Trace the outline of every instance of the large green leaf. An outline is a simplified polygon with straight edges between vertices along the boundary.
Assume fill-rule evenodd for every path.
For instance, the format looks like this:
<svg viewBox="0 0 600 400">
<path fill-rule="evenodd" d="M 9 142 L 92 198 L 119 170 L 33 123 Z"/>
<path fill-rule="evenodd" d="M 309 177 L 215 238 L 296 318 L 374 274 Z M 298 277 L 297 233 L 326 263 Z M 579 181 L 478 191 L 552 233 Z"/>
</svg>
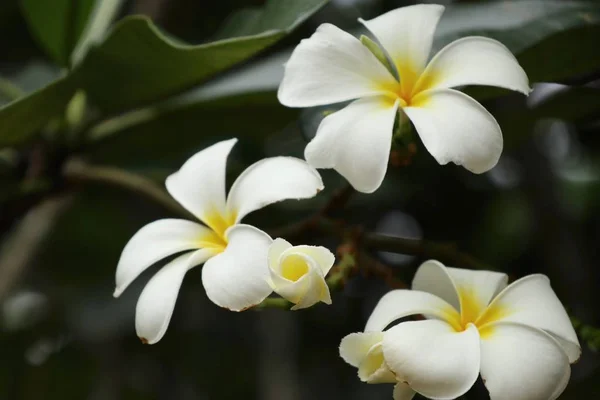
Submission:
<svg viewBox="0 0 600 400">
<path fill-rule="evenodd" d="M 21 8 L 32 32 L 40 44 L 54 61 L 64 66 L 68 66 L 71 53 L 75 47 L 85 27 L 94 4 L 94 0 L 55 0 L 49 1 L 41 0 L 21 0 Z"/>
<path fill-rule="evenodd" d="M 150 103 L 193 87 L 222 71 L 249 58 L 279 40 L 325 4 L 327 0 L 303 0 L 301 8 L 296 0 L 272 0 L 266 8 L 278 11 L 270 18 L 263 18 L 260 25 L 261 33 L 199 45 L 184 44 L 166 36 L 147 18 L 138 16 L 126 18 L 117 25 L 103 44 L 89 52 L 83 63 L 86 89 L 91 98 L 104 110 L 113 111 L 132 108 Z"/>
<path fill-rule="evenodd" d="M 21 144 L 29 139 L 54 117 L 62 113 L 75 92 L 77 88 L 77 76 L 73 75 L 68 75 L 26 96 L 4 106 L 0 108 L 0 147 Z"/>
<path fill-rule="evenodd" d="M 288 27 L 298 25 L 311 15 L 314 11 L 315 7 L 320 7 L 317 2 L 311 1 L 283 0 L 268 0 L 266 4 L 263 8 L 257 7 L 246 8 L 238 11 L 232 14 L 223 25 L 216 36 L 219 38 L 226 38 L 255 35 L 272 30 L 277 30 L 286 31 Z"/>
<path fill-rule="evenodd" d="M 202 148 L 217 141 L 234 137 L 245 139 L 244 152 L 262 151 L 262 140 L 269 135 L 279 131 L 295 120 L 298 115 L 298 110 L 281 107 L 274 92 L 266 92 L 227 97 L 216 100 L 204 100 L 183 105 L 179 104 L 168 108 L 159 108 L 147 109 L 108 121 L 93 132 L 96 140 L 89 154 L 92 161 L 103 164 L 108 163 L 128 167 L 143 167 L 147 166 L 173 168 L 179 166 L 183 160 Z M 258 146 L 252 149 L 253 142 Z"/>
</svg>

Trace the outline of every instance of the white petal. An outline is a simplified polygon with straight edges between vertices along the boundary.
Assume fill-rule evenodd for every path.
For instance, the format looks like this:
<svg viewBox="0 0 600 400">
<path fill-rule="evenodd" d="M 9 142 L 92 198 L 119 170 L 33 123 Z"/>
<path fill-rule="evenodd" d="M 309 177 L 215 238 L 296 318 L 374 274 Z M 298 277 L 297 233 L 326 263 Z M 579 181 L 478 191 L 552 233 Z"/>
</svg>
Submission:
<svg viewBox="0 0 600 400">
<path fill-rule="evenodd" d="M 366 193 L 371 193 L 379 187 L 385 176 L 391 147 L 392 132 L 399 101 L 393 103 L 385 97 L 373 97 L 355 101 L 343 109 L 323 119 L 318 129 L 316 136 L 307 146 L 305 150 L 305 159 L 316 168 L 333 168 L 348 180 L 351 185 L 357 190 Z"/>
<path fill-rule="evenodd" d="M 260 303 L 272 292 L 267 282 L 269 276 L 268 261 L 268 250 L 272 240 L 267 234 L 249 225 L 240 224 L 232 227 L 227 231 L 228 245 L 224 252 L 217 255 L 206 262 L 202 271 L 202 279 L 208 298 L 219 306 L 234 311 L 241 311 Z"/>
<path fill-rule="evenodd" d="M 209 250 L 204 249 L 185 254 L 178 257 L 159 270 L 149 281 L 139 297 L 136 309 L 136 333 L 145 344 L 153 344 L 159 341 L 164 335 L 168 327 L 175 305 L 180 287 L 186 272 L 191 268 L 204 262 L 215 254 Z"/>
<path fill-rule="evenodd" d="M 174 219 L 163 219 L 151 223 L 143 227 L 129 240 L 122 253 L 116 271 L 116 288 L 113 296 L 118 297 L 139 274 L 158 261 L 168 256 L 182 251 L 200 248 L 204 237 L 211 236 L 211 231 L 202 225 L 190 221 Z"/>
<path fill-rule="evenodd" d="M 428 60 L 436 27 L 444 9 L 442 5 L 426 4 L 420 4 L 399 8 L 388 12 L 368 21 L 361 21 L 377 38 L 397 67 L 402 82 L 404 70 L 412 70 L 415 75 L 420 74 L 424 69 Z"/>
<path fill-rule="evenodd" d="M 295 49 L 285 67 L 285 74 L 278 92 L 279 101 L 286 106 L 295 107 L 308 107 L 335 103 L 378 94 L 382 92 L 382 87 L 394 85 L 396 81 L 389 71 L 382 65 L 372 53 L 353 36 L 330 24 L 322 24 L 309 39 L 304 39 Z"/>
<path fill-rule="evenodd" d="M 360 379 L 365 382 L 372 383 L 392 383 L 396 381 L 394 374 L 389 369 L 383 358 L 382 348 L 383 332 L 366 332 L 364 333 L 353 333 L 348 335 L 342 339 L 339 350 L 342 358 L 349 364 L 358 368 L 358 374 Z"/>
<path fill-rule="evenodd" d="M 311 258 L 320 269 L 323 275 L 326 276 L 332 267 L 335 261 L 335 256 L 330 250 L 325 247 L 321 246 L 316 246 L 300 245 L 294 247 L 294 251 L 305 255 Z"/>
<path fill-rule="evenodd" d="M 270 283 L 272 288 L 276 293 L 295 304 L 291 309 L 296 310 L 309 307 L 320 301 L 331 304 L 329 289 L 325 281 L 321 268 L 313 258 L 306 254 L 298 250 L 298 247 L 291 247 L 284 251 L 276 261 L 270 255 L 269 260 Z"/>
<path fill-rule="evenodd" d="M 435 260 L 430 260 L 423 263 L 417 271 L 412 283 L 412 289 L 423 291 L 433 294 L 443 299 L 459 310 L 468 313 L 470 317 L 477 317 L 495 296 L 506 287 L 508 279 L 506 274 L 489 271 L 476 271 L 447 267 Z M 477 312 L 476 316 L 471 314 Z"/>
<path fill-rule="evenodd" d="M 414 396 L 416 393 L 410 386 L 403 382 L 399 382 L 395 385 L 393 393 L 393 399 L 396 400 L 412 400 Z"/>
<path fill-rule="evenodd" d="M 458 318 L 458 311 L 448 303 L 437 296 L 424 292 L 412 290 L 393 290 L 384 295 L 380 300 L 373 311 L 366 324 L 365 331 L 382 331 L 392 322 L 401 318 L 412 315 L 423 314 L 440 318 L 446 320 L 454 319 Z"/>
<path fill-rule="evenodd" d="M 490 311 L 494 314 L 500 316 L 499 322 L 514 322 L 541 329 L 555 336 L 567 354 L 571 363 L 575 362 L 581 354 L 581 348 L 576 333 L 562 304 L 550 286 L 550 280 L 544 275 L 537 274 L 527 276 L 516 281 L 510 285 L 494 299 L 490 305 Z"/>
<path fill-rule="evenodd" d="M 520 92 L 527 95 L 531 92 L 527 75 L 509 49 L 501 43 L 492 39 L 474 36 L 462 38 L 451 43 L 438 52 L 428 65 L 421 79 L 428 82 L 435 88 L 448 88 L 466 85 L 483 85 L 500 87 Z"/>
<path fill-rule="evenodd" d="M 168 177 L 166 181 L 166 187 L 172 197 L 176 200 L 185 208 L 209 226 L 218 231 L 217 227 L 211 226 L 215 215 L 225 215 L 225 186 L 227 158 L 232 148 L 236 144 L 237 138 L 219 142 L 197 153 L 185 162 L 179 170 Z"/>
<path fill-rule="evenodd" d="M 280 238 L 276 238 L 269 247 L 268 256 L 269 267 L 278 270 L 279 262 L 281 256 L 284 251 L 288 249 L 293 247 L 291 243 L 290 243 L 284 239 Z"/>
<path fill-rule="evenodd" d="M 474 173 L 483 173 L 495 166 L 503 149 L 503 141 L 500 127 L 492 115 L 480 104 L 470 97 L 460 92 L 450 89 L 441 89 L 422 92 L 414 98 L 411 106 L 403 109 L 415 127 L 424 145 L 434 158 L 442 165 L 453 162 L 464 167 Z"/>
<path fill-rule="evenodd" d="M 453 399 L 460 396 L 470 389 L 477 379 L 480 365 L 480 350 L 479 335 L 476 327 L 470 323 L 466 330 L 462 332 L 457 332 L 445 322 L 436 320 L 417 321 L 401 323 L 384 333 L 383 348 L 385 359 L 390 369 L 396 374 L 399 381 L 407 383 L 412 389 L 426 397 L 437 399 Z"/>
<path fill-rule="evenodd" d="M 491 400 L 542 400 L 555 399 L 564 389 L 570 375 L 570 369 L 568 357 L 557 342 L 548 334 L 538 329 L 511 323 L 499 323 L 494 326 L 492 334 L 482 336 L 481 345 L 481 375 L 490 395 Z"/>
<path fill-rule="evenodd" d="M 247 168 L 236 180 L 230 190 L 227 201 L 227 205 L 229 212 L 236 215 L 236 222 L 240 221 L 244 216 L 251 212 L 262 208 L 270 204 L 289 199 L 304 199 L 313 197 L 324 188 L 322 180 L 318 172 L 303 160 L 291 157 L 273 157 L 260 160 Z"/>
</svg>

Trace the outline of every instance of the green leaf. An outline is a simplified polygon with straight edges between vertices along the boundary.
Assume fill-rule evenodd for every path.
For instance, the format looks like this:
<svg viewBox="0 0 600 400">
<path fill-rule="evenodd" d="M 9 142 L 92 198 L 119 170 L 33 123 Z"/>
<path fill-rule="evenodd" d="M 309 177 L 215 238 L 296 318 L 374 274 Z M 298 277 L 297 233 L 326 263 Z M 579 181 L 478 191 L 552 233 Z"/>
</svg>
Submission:
<svg viewBox="0 0 600 400">
<path fill-rule="evenodd" d="M 303 22 L 326 2 L 314 1 L 281 0 L 268 0 L 266 4 L 263 8 L 255 7 L 246 8 L 233 13 L 227 20 L 217 34 L 216 38 L 226 38 L 255 35 L 272 30 L 286 31 L 291 26 L 297 26 Z"/>
<path fill-rule="evenodd" d="M 325 4 L 327 0 L 303 0 L 303 6 L 283 7 L 298 2 L 294 0 L 272 0 L 268 6 L 281 13 L 275 18 L 266 19 L 259 25 L 263 32 L 255 35 L 223 40 L 200 45 L 188 45 L 166 36 L 147 18 L 138 16 L 126 18 L 117 24 L 107 39 L 98 47 L 90 51 L 83 63 L 85 86 L 92 100 L 105 111 L 117 111 L 145 105 L 191 88 L 205 81 L 220 72 L 244 61 L 278 41 Z M 282 4 L 274 8 L 273 4 Z"/>
<path fill-rule="evenodd" d="M 54 61 L 63 66 L 69 66 L 70 56 L 78 41 L 85 27 L 94 4 L 94 0 L 54 0 L 50 1 L 30 0 L 21 0 L 21 8 L 32 32 L 40 44 Z"/>
<path fill-rule="evenodd" d="M 548 96 L 533 109 L 532 112 L 534 118 L 551 118 L 574 122 L 578 122 L 597 115 L 600 110 L 600 89 L 589 87 L 565 87 Z"/>
<path fill-rule="evenodd" d="M 19 99 L 0 108 L 0 147 L 20 144 L 28 140 L 53 118 L 63 113 L 66 106 L 77 89 L 77 78 L 73 75 L 68 75 L 36 91 L 25 97 Z"/>
<path fill-rule="evenodd" d="M 166 109 L 153 108 L 131 113 L 123 117 L 118 117 L 101 125 L 93 132 L 96 142 L 88 154 L 92 162 L 130 167 L 152 166 L 170 168 L 178 167 L 183 160 L 202 148 L 217 141 L 233 137 L 248 139 L 243 150 L 249 152 L 262 151 L 261 143 L 272 134 L 280 131 L 297 118 L 299 110 L 285 108 L 280 105 L 274 92 L 239 95 L 212 100 L 199 101 L 184 105 L 178 104 Z"/>
<path fill-rule="evenodd" d="M 579 74 L 591 72 L 600 66 L 600 54 L 597 50 L 597 40 L 600 35 L 600 3 L 596 2 L 551 0 L 524 0 L 520 1 L 503 1 L 484 3 L 466 3 L 449 6 L 443 16 L 437 29 L 434 50 L 438 50 L 444 45 L 463 36 L 478 35 L 494 38 L 502 42 L 516 55 L 528 74 L 531 82 L 546 81 L 555 81 Z"/>
</svg>

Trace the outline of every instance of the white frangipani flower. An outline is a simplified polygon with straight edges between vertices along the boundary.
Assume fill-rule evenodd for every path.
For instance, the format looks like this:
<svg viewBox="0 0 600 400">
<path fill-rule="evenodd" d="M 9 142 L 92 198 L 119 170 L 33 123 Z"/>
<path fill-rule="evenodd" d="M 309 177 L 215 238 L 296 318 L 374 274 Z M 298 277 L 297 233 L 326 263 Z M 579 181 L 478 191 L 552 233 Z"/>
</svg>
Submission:
<svg viewBox="0 0 600 400">
<path fill-rule="evenodd" d="M 383 296 L 367 322 L 364 333 L 350 334 L 343 339 L 340 346 L 340 355 L 350 364 L 358 367 L 360 379 L 370 383 L 397 382 L 394 392 L 394 400 L 410 400 L 416 392 L 431 399 L 454 399 L 468 391 L 480 374 L 492 400 L 554 400 L 563 392 L 570 378 L 570 364 L 578 360 L 581 350 L 579 342 L 566 311 L 552 289 L 546 276 L 538 274 L 526 276 L 507 286 L 506 274 L 487 271 L 470 271 L 446 267 L 437 261 L 426 261 L 418 270 L 412 284 L 413 290 L 394 290 Z M 426 320 L 402 322 L 383 332 L 390 323 L 411 315 L 423 315 Z"/>
<path fill-rule="evenodd" d="M 165 187 L 173 197 L 204 224 L 178 219 L 164 219 L 153 222 L 140 229 L 125 246 L 117 267 L 115 297 L 119 296 L 137 276 L 157 261 L 177 253 L 183 253 L 160 269 L 148 283 L 139 298 L 136 311 L 136 332 L 145 343 L 153 344 L 160 340 L 168 327 L 182 281 L 188 270 L 203 263 L 202 281 L 209 299 L 219 306 L 235 311 L 240 311 L 258 304 L 272 292 L 269 283 L 268 253 L 272 240 L 268 234 L 252 226 L 239 223 L 244 216 L 267 205 L 284 200 L 310 198 L 323 189 L 323 183 L 317 171 L 302 160 L 290 157 L 278 157 L 263 159 L 248 167 L 236 180 L 226 196 L 225 183 L 227 158 L 237 138 L 217 143 L 199 152 L 185 162 L 181 169 L 167 178 Z"/>
<path fill-rule="evenodd" d="M 327 304 L 332 304 L 329 289 L 325 277 L 333 265 L 335 260 L 334 256 L 327 248 L 319 246 L 293 246 L 283 239 L 279 238 L 274 240 L 269 250 L 269 263 L 270 279 L 269 283 L 274 291 L 282 297 L 295 304 L 290 310 L 296 310 L 309 307 L 321 301 Z"/>
<path fill-rule="evenodd" d="M 368 193 L 375 191 L 383 181 L 387 168 L 394 123 L 399 108 L 405 113 L 414 125 L 425 147 L 440 164 L 453 162 L 475 173 L 482 173 L 490 169 L 497 163 L 503 147 L 501 129 L 492 115 L 474 99 L 452 88 L 467 85 L 484 85 L 500 87 L 528 94 L 530 90 L 527 75 L 507 48 L 497 41 L 482 37 L 466 37 L 448 44 L 428 62 L 435 29 L 444 7 L 440 5 L 414 5 L 394 10 L 368 21 L 360 20 L 378 40 L 394 65 L 398 80 L 374 54 L 355 37 L 330 24 L 322 24 L 313 35 L 299 44 L 286 65 L 285 74 L 278 93 L 280 103 L 292 107 L 310 107 L 358 99 L 343 109 L 326 117 L 320 125 L 316 136 L 305 149 L 305 159 L 316 168 L 333 168 L 347 179 L 356 190 Z"/>
</svg>

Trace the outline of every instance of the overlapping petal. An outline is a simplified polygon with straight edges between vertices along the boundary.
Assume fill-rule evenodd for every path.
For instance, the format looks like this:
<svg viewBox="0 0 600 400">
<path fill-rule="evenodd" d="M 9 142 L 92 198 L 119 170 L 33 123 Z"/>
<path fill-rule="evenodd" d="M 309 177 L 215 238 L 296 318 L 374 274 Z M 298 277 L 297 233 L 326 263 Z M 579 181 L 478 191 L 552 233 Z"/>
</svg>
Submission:
<svg viewBox="0 0 600 400">
<path fill-rule="evenodd" d="M 343 338 L 340 345 L 340 355 L 349 364 L 357 368 L 359 377 L 362 381 L 370 383 L 392 383 L 396 381 L 395 376 L 389 369 L 383 357 L 382 348 L 383 332 L 366 332 L 364 333 L 353 333 Z"/>
<path fill-rule="evenodd" d="M 403 382 L 398 382 L 394 387 L 393 395 L 393 399 L 396 400 L 412 400 L 414 396 L 416 393 L 410 386 Z"/>
<path fill-rule="evenodd" d="M 139 297 L 136 309 L 136 333 L 145 344 L 154 344 L 162 338 L 168 327 L 175 305 L 181 284 L 185 275 L 189 269 L 204 262 L 215 254 L 211 250 L 204 249 L 181 255 L 160 269 L 149 281 Z"/>
<path fill-rule="evenodd" d="M 501 316 L 500 322 L 509 322 L 518 323 L 543 330 L 555 336 L 572 363 L 578 359 L 581 353 L 581 348 L 575 331 L 564 307 L 552 289 L 548 278 L 540 273 L 524 277 L 512 283 L 494 299 L 490 305 L 490 309 Z"/>
<path fill-rule="evenodd" d="M 118 297 L 129 285 L 138 276 L 151 265 L 166 257 L 182 251 L 200 248 L 202 239 L 211 234 L 210 230 L 199 224 L 185 220 L 173 219 L 163 219 L 151 223 L 141 228 L 129 241 L 122 252 L 116 271 L 116 288 L 113 296 Z"/>
<path fill-rule="evenodd" d="M 474 325 L 470 324 L 464 332 L 457 332 L 445 322 L 436 320 L 418 321 L 401 323 L 384 333 L 383 350 L 386 362 L 391 370 L 396 374 L 399 381 L 407 383 L 415 391 L 427 397 L 437 399 L 453 399 L 460 396 L 470 389 L 475 382 L 479 374 L 480 362 L 480 344 L 478 330 Z"/>
<path fill-rule="evenodd" d="M 236 180 L 231 187 L 227 200 L 227 208 L 230 215 L 235 215 L 237 223 L 247 214 L 273 203 L 290 199 L 304 199 L 313 197 L 324 188 L 322 180 L 318 172 L 303 160 L 291 157 L 273 157 L 261 160 L 248 167 Z"/>
<path fill-rule="evenodd" d="M 403 109 L 414 125 L 424 145 L 436 160 L 442 165 L 452 162 L 462 166 L 475 173 L 483 173 L 495 166 L 503 149 L 503 141 L 500 127 L 492 115 L 480 104 L 470 97 L 460 92 L 450 89 L 440 89 L 422 92 L 414 98 L 410 106 Z"/>
<path fill-rule="evenodd" d="M 431 293 L 445 300 L 463 313 L 467 312 L 471 313 L 482 311 L 497 294 L 506 287 L 508 279 L 506 274 L 489 271 L 473 271 L 448 267 L 435 260 L 429 260 L 422 264 L 417 271 L 412 283 L 412 289 Z M 476 318 L 478 315 L 470 315 Z M 467 306 L 471 310 L 466 310 Z"/>
<path fill-rule="evenodd" d="M 330 104 L 378 94 L 382 92 L 382 87 L 388 85 L 394 85 L 395 79 L 370 51 L 353 36 L 330 24 L 322 24 L 309 39 L 304 39 L 295 49 L 286 65 L 284 78 L 279 88 L 278 95 L 279 101 L 286 106 L 295 107 L 307 107 Z"/>
<path fill-rule="evenodd" d="M 305 159 L 313 166 L 317 168 L 333 168 L 344 177 L 356 190 L 367 193 L 375 191 L 381 184 L 387 170 L 393 127 L 398 107 L 398 101 L 392 102 L 386 97 L 381 96 L 357 100 L 338 112 L 328 116 L 322 121 L 315 138 L 305 148 Z"/>
<path fill-rule="evenodd" d="M 272 289 L 278 294 L 295 304 L 291 309 L 296 310 L 309 307 L 320 301 L 331 305 L 329 289 L 325 281 L 325 275 L 323 271 L 329 269 L 333 263 L 333 254 L 323 247 L 307 246 L 293 246 L 283 239 L 277 238 L 269 249 L 269 269 Z M 329 265 L 320 265 L 319 262 L 329 263 Z"/>
<path fill-rule="evenodd" d="M 568 357 L 557 342 L 548 334 L 535 328 L 513 323 L 497 323 L 493 329 L 493 333 L 483 336 L 481 342 L 481 375 L 490 395 L 491 400 L 554 400 L 562 393 L 570 376 L 570 369 Z"/>
<path fill-rule="evenodd" d="M 430 53 L 436 27 L 444 9 L 442 5 L 428 4 L 420 4 L 399 8 L 367 21 L 360 21 L 375 35 L 398 69 L 400 80 L 414 80 L 425 69 Z"/>
<path fill-rule="evenodd" d="M 380 300 L 373 311 L 366 324 L 365 331 L 382 331 L 393 321 L 412 315 L 422 314 L 439 318 L 446 320 L 458 319 L 458 311 L 448 303 L 440 298 L 429 293 L 412 290 L 394 290 L 385 294 Z"/>
<path fill-rule="evenodd" d="M 240 311 L 261 303 L 272 291 L 267 282 L 269 275 L 267 256 L 269 247 L 272 241 L 270 237 L 262 231 L 249 225 L 239 224 L 230 228 L 226 233 L 228 241 L 228 245 L 225 251 L 213 257 L 205 263 L 202 272 L 202 279 L 207 295 L 211 301 L 219 306 L 234 311 Z"/>
<path fill-rule="evenodd" d="M 238 139 L 230 139 L 215 144 L 202 150 L 187 160 L 179 170 L 168 177 L 166 181 L 166 187 L 172 197 L 176 200 L 185 208 L 216 231 L 222 230 L 222 226 L 215 226 L 215 215 L 220 216 L 225 215 L 226 202 L 225 183 L 227 157 Z"/>
<path fill-rule="evenodd" d="M 420 82 L 417 86 L 426 82 L 428 86 L 436 89 L 443 88 L 449 88 L 466 85 L 483 85 L 500 87 L 520 92 L 528 95 L 531 91 L 528 78 L 525 72 L 509 49 L 501 43 L 489 38 L 473 36 L 462 38 L 451 43 L 435 55 L 420 78 Z"/>
</svg>

